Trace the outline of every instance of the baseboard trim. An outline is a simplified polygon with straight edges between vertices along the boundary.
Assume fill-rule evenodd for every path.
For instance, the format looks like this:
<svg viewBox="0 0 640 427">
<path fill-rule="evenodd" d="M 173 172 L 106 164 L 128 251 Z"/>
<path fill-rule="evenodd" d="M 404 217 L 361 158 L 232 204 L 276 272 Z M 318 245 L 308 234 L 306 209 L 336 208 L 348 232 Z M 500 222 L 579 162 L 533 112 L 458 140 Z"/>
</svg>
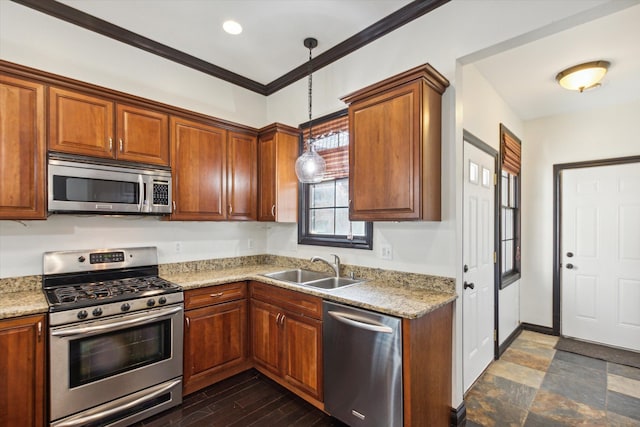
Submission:
<svg viewBox="0 0 640 427">
<path fill-rule="evenodd" d="M 503 343 L 499 345 L 498 350 L 498 359 L 506 350 L 520 334 L 522 332 L 523 328 L 522 324 L 519 324 L 516 328 Z"/>
<path fill-rule="evenodd" d="M 451 408 L 450 421 L 450 427 L 461 427 L 466 425 L 466 406 L 464 400 L 458 408 Z"/>
<path fill-rule="evenodd" d="M 524 322 L 520 325 L 522 329 L 526 330 L 554 336 L 559 336 L 559 334 L 555 333 L 553 328 Z"/>
</svg>

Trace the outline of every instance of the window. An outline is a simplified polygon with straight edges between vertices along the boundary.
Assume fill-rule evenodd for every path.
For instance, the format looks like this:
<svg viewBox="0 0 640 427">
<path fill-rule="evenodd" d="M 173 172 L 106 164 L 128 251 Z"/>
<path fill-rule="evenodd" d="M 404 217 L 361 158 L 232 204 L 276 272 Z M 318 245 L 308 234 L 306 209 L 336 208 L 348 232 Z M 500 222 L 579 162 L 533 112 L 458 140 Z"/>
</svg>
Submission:
<svg viewBox="0 0 640 427">
<path fill-rule="evenodd" d="M 348 149 L 349 141 L 347 109 L 313 121 L 312 131 L 316 150 L 325 160 L 327 166 L 323 181 L 315 184 L 300 184 L 300 195 L 298 234 L 298 243 L 303 244 L 368 249 L 372 249 L 373 226 L 371 222 L 349 221 L 349 181 L 348 177 L 349 167 Z M 300 145 L 302 151 L 308 138 L 310 122 L 301 125 L 302 133 Z"/>
<path fill-rule="evenodd" d="M 501 123 L 500 127 L 501 149 L 502 168 L 500 184 L 501 205 L 500 214 L 500 255 L 501 289 L 516 281 L 520 278 L 520 249 L 521 245 L 520 236 L 520 174 L 521 152 L 521 141 Z"/>
</svg>

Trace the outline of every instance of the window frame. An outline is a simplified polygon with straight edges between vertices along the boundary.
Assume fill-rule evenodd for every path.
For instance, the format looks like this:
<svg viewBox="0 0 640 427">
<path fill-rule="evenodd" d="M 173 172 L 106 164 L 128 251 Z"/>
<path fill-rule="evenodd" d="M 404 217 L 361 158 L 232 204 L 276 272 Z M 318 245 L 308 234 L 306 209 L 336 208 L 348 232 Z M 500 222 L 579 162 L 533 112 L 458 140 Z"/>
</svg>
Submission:
<svg viewBox="0 0 640 427">
<path fill-rule="evenodd" d="M 309 232 L 310 222 L 310 184 L 298 183 L 299 196 L 298 201 L 298 244 L 322 246 L 347 248 L 373 250 L 373 222 L 365 222 L 365 236 L 354 236 L 351 240 L 345 235 L 322 235 L 312 234 Z M 315 125 L 348 115 L 348 109 L 344 109 L 337 112 L 329 114 L 309 122 L 305 122 L 298 127 L 303 131 L 309 128 L 311 124 Z M 299 139 L 299 154 L 303 152 L 305 143 L 302 131 Z"/>
<path fill-rule="evenodd" d="M 504 135 L 507 134 L 521 145 L 521 141 L 504 125 L 500 123 L 500 166 L 501 164 L 499 179 L 499 204 L 500 208 L 499 217 L 499 254 L 498 258 L 500 277 L 500 289 L 503 289 L 516 282 L 521 278 L 521 176 L 521 171 L 516 175 L 509 171 L 502 168 L 504 155 Z M 503 274 L 503 241 L 505 241 L 503 234 L 504 227 L 503 220 L 503 199 L 504 191 L 509 192 L 510 188 L 508 183 L 506 190 L 502 184 L 502 175 L 504 171 L 510 176 L 515 177 L 514 200 L 513 201 L 515 206 L 505 206 L 509 209 L 512 209 L 514 217 L 513 232 L 513 236 L 514 248 L 512 253 L 513 259 L 513 268 Z M 511 184 L 511 179 L 507 181 Z"/>
</svg>

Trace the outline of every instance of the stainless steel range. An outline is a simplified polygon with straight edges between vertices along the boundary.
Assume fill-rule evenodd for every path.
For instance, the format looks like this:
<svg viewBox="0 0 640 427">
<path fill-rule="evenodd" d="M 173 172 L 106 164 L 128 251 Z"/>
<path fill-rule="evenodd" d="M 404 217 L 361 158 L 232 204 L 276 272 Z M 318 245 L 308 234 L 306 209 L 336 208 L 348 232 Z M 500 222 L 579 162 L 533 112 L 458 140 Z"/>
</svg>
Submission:
<svg viewBox="0 0 640 427">
<path fill-rule="evenodd" d="M 179 286 L 158 277 L 157 251 L 155 247 L 55 252 L 45 252 L 43 259 L 44 268 L 43 287 L 50 306 L 49 322 L 50 420 L 52 426 L 125 426 L 181 403 L 182 399 L 183 327 L 183 292 Z"/>
</svg>

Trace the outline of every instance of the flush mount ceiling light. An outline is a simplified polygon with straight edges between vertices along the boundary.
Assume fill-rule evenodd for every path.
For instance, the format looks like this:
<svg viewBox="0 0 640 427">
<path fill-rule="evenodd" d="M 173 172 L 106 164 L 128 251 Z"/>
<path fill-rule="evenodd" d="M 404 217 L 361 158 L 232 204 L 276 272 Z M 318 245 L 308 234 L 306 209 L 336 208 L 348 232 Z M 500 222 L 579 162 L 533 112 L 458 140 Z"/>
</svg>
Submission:
<svg viewBox="0 0 640 427">
<path fill-rule="evenodd" d="M 570 90 L 575 90 L 582 92 L 587 89 L 594 88 L 600 86 L 600 82 L 605 75 L 610 65 L 608 61 L 599 60 L 601 61 L 594 61 L 574 66 L 564 70 L 557 74 L 556 81 L 564 88 Z"/>
<path fill-rule="evenodd" d="M 326 168 L 326 162 L 315 150 L 312 129 L 312 69 L 311 65 L 312 57 L 312 49 L 318 45 L 316 38 L 306 38 L 303 45 L 309 49 L 309 61 L 308 66 L 309 70 L 308 85 L 308 103 L 309 125 L 309 138 L 305 144 L 306 148 L 305 150 L 296 161 L 295 166 L 295 171 L 299 181 L 302 183 L 318 183 L 323 179 Z"/>
<path fill-rule="evenodd" d="M 241 33 L 242 31 L 242 26 L 237 22 L 232 20 L 228 20 L 223 23 L 223 28 L 226 33 L 233 35 L 237 35 Z"/>
</svg>

